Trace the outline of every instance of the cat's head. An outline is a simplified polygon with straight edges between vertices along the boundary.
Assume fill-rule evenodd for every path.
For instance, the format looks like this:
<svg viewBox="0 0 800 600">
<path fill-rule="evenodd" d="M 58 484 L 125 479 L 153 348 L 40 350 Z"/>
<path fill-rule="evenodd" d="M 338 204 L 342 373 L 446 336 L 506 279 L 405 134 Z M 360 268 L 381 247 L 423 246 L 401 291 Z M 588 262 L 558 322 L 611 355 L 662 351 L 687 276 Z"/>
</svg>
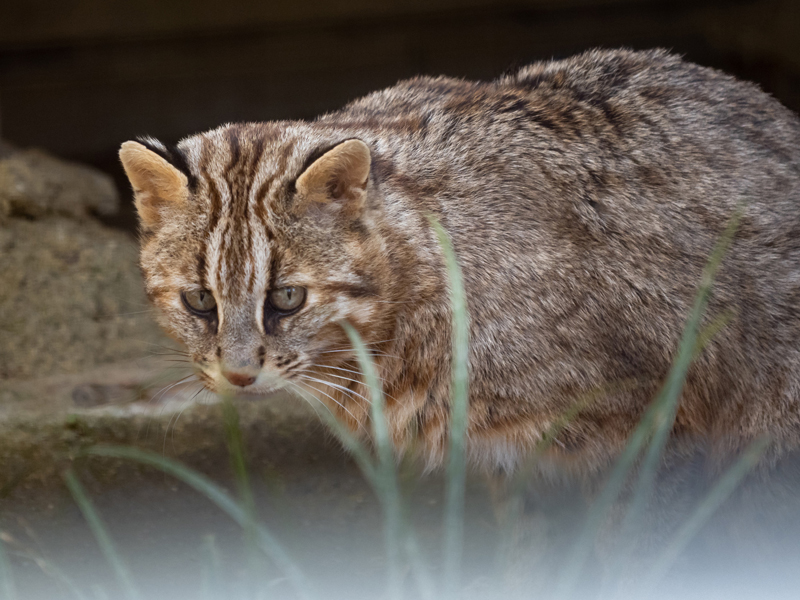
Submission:
<svg viewBox="0 0 800 600">
<path fill-rule="evenodd" d="M 141 265 L 149 298 L 157 307 L 160 322 L 170 334 L 186 345 L 207 386 L 217 392 L 262 394 L 284 386 L 286 380 L 307 380 L 318 365 L 336 365 L 353 357 L 341 321 L 351 322 L 369 342 L 391 336 L 391 304 L 384 301 L 396 277 L 387 264 L 380 195 L 371 176 L 371 150 L 359 139 L 319 139 L 297 130 L 301 125 L 231 125 L 186 139 L 171 149 L 153 139 L 125 142 L 119 155 L 133 188 L 142 231 Z"/>
</svg>

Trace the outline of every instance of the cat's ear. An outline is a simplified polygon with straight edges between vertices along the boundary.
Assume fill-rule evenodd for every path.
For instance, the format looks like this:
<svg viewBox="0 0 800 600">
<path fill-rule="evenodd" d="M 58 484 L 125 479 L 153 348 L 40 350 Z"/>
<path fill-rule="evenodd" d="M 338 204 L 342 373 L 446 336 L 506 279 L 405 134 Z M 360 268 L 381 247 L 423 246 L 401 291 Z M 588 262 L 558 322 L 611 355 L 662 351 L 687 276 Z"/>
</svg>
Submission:
<svg viewBox="0 0 800 600">
<path fill-rule="evenodd" d="M 157 229 L 163 217 L 164 209 L 170 206 L 177 206 L 184 203 L 188 197 L 188 179 L 184 173 L 179 170 L 163 157 L 141 143 L 134 141 L 127 141 L 120 147 L 119 156 L 127 176 L 134 190 L 136 207 L 142 224 L 147 231 Z"/>
<path fill-rule="evenodd" d="M 362 140 L 350 139 L 337 145 L 312 162 L 296 181 L 296 189 L 303 205 L 307 206 L 311 202 L 326 204 L 334 203 L 347 207 L 349 212 L 358 212 L 362 208 L 370 173 L 371 157 L 369 148 Z"/>
</svg>

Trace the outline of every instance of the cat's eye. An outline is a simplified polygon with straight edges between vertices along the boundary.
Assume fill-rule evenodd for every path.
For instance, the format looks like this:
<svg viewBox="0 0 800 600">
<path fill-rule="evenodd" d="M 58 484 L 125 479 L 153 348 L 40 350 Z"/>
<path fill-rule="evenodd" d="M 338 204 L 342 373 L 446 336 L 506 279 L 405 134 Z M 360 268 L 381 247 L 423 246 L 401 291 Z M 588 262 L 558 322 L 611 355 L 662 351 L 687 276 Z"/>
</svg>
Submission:
<svg viewBox="0 0 800 600">
<path fill-rule="evenodd" d="M 212 293 L 207 290 L 194 290 L 181 293 L 182 300 L 189 310 L 201 315 L 207 315 L 216 309 L 216 301 Z"/>
<path fill-rule="evenodd" d="M 271 290 L 268 294 L 267 300 L 271 308 L 282 313 L 290 313 L 299 309 L 305 301 L 306 295 L 306 290 L 304 287 L 290 286 Z"/>
</svg>

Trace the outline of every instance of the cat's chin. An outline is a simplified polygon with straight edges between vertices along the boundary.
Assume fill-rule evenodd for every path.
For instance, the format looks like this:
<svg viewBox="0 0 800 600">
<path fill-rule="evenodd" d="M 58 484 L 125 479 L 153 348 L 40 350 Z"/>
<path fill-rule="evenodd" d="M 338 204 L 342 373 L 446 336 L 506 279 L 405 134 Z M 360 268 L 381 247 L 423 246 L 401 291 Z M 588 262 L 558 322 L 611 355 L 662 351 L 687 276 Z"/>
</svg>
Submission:
<svg viewBox="0 0 800 600">
<path fill-rule="evenodd" d="M 258 400 L 273 396 L 285 388 L 278 386 L 259 386 L 258 388 L 250 389 L 242 389 L 218 391 L 216 395 L 231 397 L 246 400 Z"/>
<path fill-rule="evenodd" d="M 255 390 L 251 391 L 247 390 L 243 390 L 239 391 L 236 395 L 237 398 L 249 400 L 257 400 L 269 397 L 274 395 L 280 391 L 280 388 L 269 388 L 261 390 Z"/>
</svg>

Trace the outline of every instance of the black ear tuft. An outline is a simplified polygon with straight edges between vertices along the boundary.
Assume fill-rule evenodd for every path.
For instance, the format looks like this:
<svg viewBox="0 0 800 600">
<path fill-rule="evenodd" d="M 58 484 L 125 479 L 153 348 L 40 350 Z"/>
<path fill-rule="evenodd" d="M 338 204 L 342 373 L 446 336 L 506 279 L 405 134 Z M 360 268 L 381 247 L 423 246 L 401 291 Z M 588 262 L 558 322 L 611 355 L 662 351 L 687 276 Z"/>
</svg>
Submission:
<svg viewBox="0 0 800 600">
<path fill-rule="evenodd" d="M 140 136 L 136 140 L 150 150 L 163 158 L 187 177 L 189 190 L 193 192 L 196 188 L 197 184 L 197 179 L 190 169 L 186 154 L 176 145 L 170 144 L 166 144 L 155 138 L 150 136 Z"/>
</svg>

